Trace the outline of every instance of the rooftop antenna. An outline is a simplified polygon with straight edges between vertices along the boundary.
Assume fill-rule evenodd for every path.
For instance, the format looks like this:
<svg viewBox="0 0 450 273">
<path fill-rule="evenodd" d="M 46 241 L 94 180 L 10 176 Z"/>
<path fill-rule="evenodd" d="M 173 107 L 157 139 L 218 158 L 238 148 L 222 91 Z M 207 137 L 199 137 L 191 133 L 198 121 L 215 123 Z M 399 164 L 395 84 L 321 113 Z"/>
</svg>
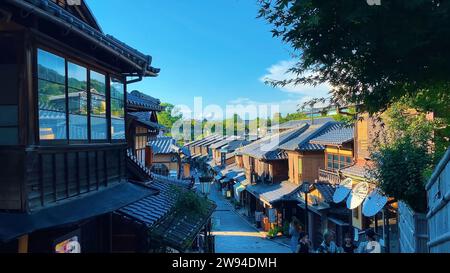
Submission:
<svg viewBox="0 0 450 273">
<path fill-rule="evenodd" d="M 311 125 L 314 125 L 314 107 L 315 103 L 313 100 L 310 104 L 311 110 Z"/>
</svg>

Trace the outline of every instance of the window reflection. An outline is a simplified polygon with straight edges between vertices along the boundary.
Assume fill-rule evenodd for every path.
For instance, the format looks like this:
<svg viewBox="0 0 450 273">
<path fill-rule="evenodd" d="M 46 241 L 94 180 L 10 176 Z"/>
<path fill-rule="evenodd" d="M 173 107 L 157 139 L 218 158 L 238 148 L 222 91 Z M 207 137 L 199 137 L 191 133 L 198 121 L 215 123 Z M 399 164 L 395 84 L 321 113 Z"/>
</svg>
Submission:
<svg viewBox="0 0 450 273">
<path fill-rule="evenodd" d="M 42 50 L 38 50 L 38 80 L 39 114 L 40 138 L 42 140 L 63 140 L 67 139 L 66 128 L 66 122 L 65 85 L 65 59 Z"/>
<path fill-rule="evenodd" d="M 88 100 L 87 89 L 87 69 L 72 63 L 68 63 L 68 84 L 69 112 L 69 136 L 71 140 L 88 140 L 88 119 L 87 115 L 88 111 L 87 98 Z"/>
<path fill-rule="evenodd" d="M 111 131 L 112 139 L 119 140 L 125 139 L 125 114 L 124 91 L 124 84 L 116 79 L 112 79 L 111 82 Z"/>
<path fill-rule="evenodd" d="M 91 138 L 95 140 L 102 140 L 107 139 L 107 130 L 106 107 L 106 77 L 98 72 L 91 71 L 90 83 L 91 93 Z"/>
</svg>

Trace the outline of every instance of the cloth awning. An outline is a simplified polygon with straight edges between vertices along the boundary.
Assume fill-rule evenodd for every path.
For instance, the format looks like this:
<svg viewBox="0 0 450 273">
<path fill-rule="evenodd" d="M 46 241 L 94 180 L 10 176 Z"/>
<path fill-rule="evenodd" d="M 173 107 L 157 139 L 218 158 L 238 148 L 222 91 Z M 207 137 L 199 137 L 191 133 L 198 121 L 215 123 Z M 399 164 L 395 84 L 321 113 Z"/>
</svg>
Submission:
<svg viewBox="0 0 450 273">
<path fill-rule="evenodd" d="M 156 190 L 147 187 L 129 183 L 122 183 L 99 191 L 58 205 L 43 209 L 34 213 L 0 213 L 0 241 L 7 242 L 16 238 L 39 230 L 59 227 L 76 223 L 80 221 L 112 212 L 148 196 L 157 194 Z"/>
</svg>

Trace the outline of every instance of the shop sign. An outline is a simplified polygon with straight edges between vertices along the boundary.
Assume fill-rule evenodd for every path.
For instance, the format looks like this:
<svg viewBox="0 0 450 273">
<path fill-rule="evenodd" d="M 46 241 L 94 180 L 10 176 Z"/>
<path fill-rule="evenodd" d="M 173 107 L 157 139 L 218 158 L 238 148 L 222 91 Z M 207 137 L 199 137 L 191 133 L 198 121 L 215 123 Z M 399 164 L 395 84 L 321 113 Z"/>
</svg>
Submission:
<svg viewBox="0 0 450 273">
<path fill-rule="evenodd" d="M 80 234 L 79 230 L 76 232 L 72 233 L 65 236 L 61 238 L 56 240 L 55 247 L 54 246 L 55 253 L 62 254 L 77 254 L 81 253 Z"/>
</svg>

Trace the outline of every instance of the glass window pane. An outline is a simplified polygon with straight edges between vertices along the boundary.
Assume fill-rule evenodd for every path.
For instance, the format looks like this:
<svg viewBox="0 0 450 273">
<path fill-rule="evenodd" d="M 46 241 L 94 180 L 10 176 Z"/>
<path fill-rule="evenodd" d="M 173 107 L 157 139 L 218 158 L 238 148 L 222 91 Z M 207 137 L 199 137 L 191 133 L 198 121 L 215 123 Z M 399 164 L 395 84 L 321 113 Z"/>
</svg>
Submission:
<svg viewBox="0 0 450 273">
<path fill-rule="evenodd" d="M 73 88 L 81 90 L 86 90 L 87 86 L 87 69 L 78 65 L 72 63 L 68 63 L 68 87 Z"/>
<path fill-rule="evenodd" d="M 340 159 L 341 163 L 344 163 L 345 161 L 345 156 L 341 156 Z"/>
<path fill-rule="evenodd" d="M 91 99 L 91 138 L 94 140 L 107 140 L 107 130 L 106 107 L 106 77 L 98 72 L 91 71 L 90 83 Z"/>
<path fill-rule="evenodd" d="M 105 75 L 99 73 L 94 71 L 91 71 L 90 78 L 91 81 L 90 82 L 91 93 L 101 94 L 102 95 L 106 95 L 106 79 Z"/>
<path fill-rule="evenodd" d="M 328 169 L 331 169 L 329 170 L 333 169 L 333 164 L 330 160 L 328 163 Z"/>
<path fill-rule="evenodd" d="M 69 138 L 72 140 L 87 140 L 88 138 L 87 111 L 88 113 L 87 96 L 87 72 L 86 68 L 70 63 L 68 64 L 69 102 Z"/>
<path fill-rule="evenodd" d="M 65 84 L 65 59 L 45 51 L 38 49 L 38 78 L 52 82 L 61 84 Z"/>
<path fill-rule="evenodd" d="M 332 161 L 333 159 L 333 155 L 329 154 L 328 155 L 328 161 Z"/>
<path fill-rule="evenodd" d="M 38 50 L 38 78 L 39 76 L 38 85 L 39 116 L 40 136 L 40 140 L 63 140 L 67 139 L 66 128 L 67 121 L 66 118 L 66 105 L 65 82 L 65 60 L 57 56 L 42 50 Z"/>
<path fill-rule="evenodd" d="M 339 164 L 338 163 L 334 163 L 333 166 L 333 168 L 337 170 L 338 168 L 339 170 Z"/>
<path fill-rule="evenodd" d="M 351 157 L 347 157 L 347 162 L 348 164 L 352 164 L 352 158 Z"/>
<path fill-rule="evenodd" d="M 124 84 L 118 80 L 112 79 L 110 84 L 111 88 L 111 131 L 112 139 L 119 140 L 125 139 L 125 114 L 124 91 Z"/>
</svg>

